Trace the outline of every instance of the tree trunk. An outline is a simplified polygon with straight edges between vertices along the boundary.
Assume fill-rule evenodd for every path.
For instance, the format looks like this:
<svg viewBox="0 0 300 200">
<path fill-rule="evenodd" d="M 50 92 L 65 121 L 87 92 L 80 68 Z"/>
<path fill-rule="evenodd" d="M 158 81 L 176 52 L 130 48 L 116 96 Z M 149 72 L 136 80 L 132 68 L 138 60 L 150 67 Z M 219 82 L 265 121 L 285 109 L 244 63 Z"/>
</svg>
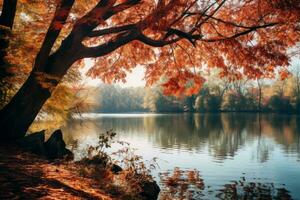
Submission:
<svg viewBox="0 0 300 200">
<path fill-rule="evenodd" d="M 2 12 L 0 18 L 0 25 L 2 25 L 10 28 L 11 29 L 12 29 L 14 22 L 16 10 L 17 2 L 17 0 L 5 0 L 3 1 L 3 5 Z"/>
<path fill-rule="evenodd" d="M 33 75 L 30 75 L 26 81 L 21 88 L 8 104 L 0 111 L 0 123 L 1 131 L 0 135 L 1 141 L 14 140 L 23 137 L 26 133 L 27 130 L 48 98 L 52 95 L 49 90 L 41 87 L 41 86 Z"/>
<path fill-rule="evenodd" d="M 62 47 L 60 50 L 50 56 L 45 64 L 46 67 L 36 66 L 35 67 L 28 78 L 19 90 L 14 96 L 11 100 L 0 112 L 0 141 L 5 141 L 14 140 L 21 138 L 25 136 L 26 132 L 34 120 L 44 104 L 51 96 L 51 94 L 54 89 L 71 66 L 76 60 L 76 55 L 72 48 L 67 49 L 67 42 L 63 42 Z M 68 50 L 70 52 L 65 52 Z M 44 69 L 40 71 L 39 69 Z"/>
<path fill-rule="evenodd" d="M 7 54 L 7 49 L 9 45 L 10 35 L 14 22 L 16 10 L 17 2 L 17 0 L 3 0 L 3 4 L 0 19 L 0 101 L 1 107 L 5 102 L 7 97 L 6 93 L 6 89 L 3 87 L 10 87 L 5 79 L 3 79 L 13 74 L 8 72 L 8 66 L 5 57 Z"/>
</svg>

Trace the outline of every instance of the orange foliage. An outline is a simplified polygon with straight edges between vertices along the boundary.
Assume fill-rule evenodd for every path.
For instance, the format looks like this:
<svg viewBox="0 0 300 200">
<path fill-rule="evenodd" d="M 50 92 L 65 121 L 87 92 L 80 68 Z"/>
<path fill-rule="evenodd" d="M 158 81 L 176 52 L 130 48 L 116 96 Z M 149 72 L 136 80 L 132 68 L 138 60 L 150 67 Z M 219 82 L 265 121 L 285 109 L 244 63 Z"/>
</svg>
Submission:
<svg viewBox="0 0 300 200">
<path fill-rule="evenodd" d="M 231 0 L 214 2 L 205 0 L 161 0 L 157 1 L 151 0 L 138 1 L 120 0 L 108 0 L 105 8 L 126 4 L 128 8 L 124 9 L 110 17 L 109 21 L 103 18 L 108 13 L 102 8 L 95 9 L 88 13 L 99 1 L 76 0 L 68 19 L 65 23 L 58 21 L 53 22 L 53 29 L 63 29 L 52 51 L 59 48 L 61 41 L 75 28 L 83 24 L 97 24 L 95 31 L 127 25 L 134 25 L 134 29 L 112 32 L 106 34 L 85 37 L 83 43 L 88 50 L 111 42 L 120 40 L 128 34 L 137 34 L 130 41 L 109 52 L 99 56 L 85 54 L 79 58 L 92 57 L 95 65 L 86 73 L 93 78 L 99 78 L 106 82 L 125 81 L 126 73 L 131 71 L 135 66 L 142 65 L 146 70 L 145 79 L 148 85 L 152 85 L 165 77 L 165 81 L 162 85 L 165 90 L 165 94 L 188 95 L 198 92 L 204 81 L 199 71 L 209 68 L 221 68 L 220 76 L 232 79 L 240 79 L 243 75 L 253 79 L 265 77 L 270 78 L 279 70 L 282 77 L 285 77 L 290 58 L 287 51 L 300 41 L 299 27 L 300 15 L 300 0 L 288 1 L 280 0 L 262 1 L 258 0 L 244 1 Z M 8 58 L 13 65 L 13 70 L 19 69 L 17 73 L 23 72 L 27 75 L 31 70 L 31 66 L 44 38 L 47 29 L 55 11 L 54 6 L 58 2 L 53 0 L 33 2 L 24 0 L 19 2 L 18 14 L 14 31 L 15 38 Z M 62 11 L 58 14 L 63 17 L 68 13 Z"/>
</svg>

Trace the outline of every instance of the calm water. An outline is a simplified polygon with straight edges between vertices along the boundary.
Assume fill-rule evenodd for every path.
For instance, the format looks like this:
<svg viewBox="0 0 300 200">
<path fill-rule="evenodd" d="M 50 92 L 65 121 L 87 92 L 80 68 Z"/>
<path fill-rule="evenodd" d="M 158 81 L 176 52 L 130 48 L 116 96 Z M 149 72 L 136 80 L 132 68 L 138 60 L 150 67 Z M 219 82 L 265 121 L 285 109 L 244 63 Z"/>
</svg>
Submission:
<svg viewBox="0 0 300 200">
<path fill-rule="evenodd" d="M 266 184 L 275 189 L 270 193 L 280 193 L 289 194 L 295 199 L 300 199 L 300 123 L 300 119 L 295 116 L 244 114 L 146 114 L 89 114 L 83 116 L 83 119 L 74 121 L 63 128 L 67 144 L 71 146 L 77 141 L 75 152 L 77 158 L 85 155 L 87 146 L 96 145 L 99 134 L 111 129 L 115 131 L 119 140 L 126 141 L 133 147 L 137 149 L 137 154 L 142 155 L 146 161 L 158 156 L 159 168 L 152 173 L 162 185 L 158 174 L 167 172 L 172 175 L 175 167 L 179 167 L 184 172 L 179 176 L 184 176 L 185 171 L 194 170 L 199 174 L 200 180 L 204 185 L 199 186 L 189 199 L 205 199 L 226 198 L 226 194 L 218 195 L 218 192 L 232 188 L 232 184 L 239 186 L 237 191 L 243 193 L 246 185 L 255 185 Z M 179 192 L 174 188 L 164 188 L 165 192 L 170 193 Z M 192 185 L 192 180 L 186 180 L 187 185 Z M 188 192 L 192 191 L 191 187 L 187 186 Z"/>
</svg>

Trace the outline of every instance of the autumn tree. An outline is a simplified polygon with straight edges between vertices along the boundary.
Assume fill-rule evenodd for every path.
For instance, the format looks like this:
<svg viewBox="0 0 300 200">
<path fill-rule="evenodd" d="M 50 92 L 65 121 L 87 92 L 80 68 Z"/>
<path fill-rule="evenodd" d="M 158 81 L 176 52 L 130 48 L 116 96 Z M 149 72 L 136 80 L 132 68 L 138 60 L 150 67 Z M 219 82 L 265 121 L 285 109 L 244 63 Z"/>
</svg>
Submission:
<svg viewBox="0 0 300 200">
<path fill-rule="evenodd" d="M 296 44 L 299 40 L 299 27 L 300 9 L 299 0 L 288 1 L 280 0 L 261 1 L 257 0 L 238 1 L 234 0 L 109 0 L 62 0 L 58 1 L 51 0 L 40 2 L 45 7 L 52 7 L 57 4 L 54 13 L 41 16 L 45 23 L 49 17 L 53 16 L 46 32 L 36 31 L 36 35 L 43 39 L 33 63 L 32 71 L 23 85 L 10 101 L 0 112 L 0 119 L 1 139 L 14 139 L 22 137 L 40 110 L 55 88 L 73 64 L 85 58 L 92 58 L 95 64 L 88 73 L 91 77 L 99 77 L 106 83 L 125 79 L 126 73 L 139 64 L 146 68 L 145 78 L 148 85 L 155 83 L 163 76 L 168 80 L 162 84 L 165 94 L 173 94 L 179 96 L 183 94 L 193 94 L 199 90 L 204 80 L 195 68 L 204 67 L 208 68 L 217 67 L 221 69 L 220 76 L 244 74 L 250 78 L 273 73 L 276 68 L 284 71 L 289 63 L 288 49 Z M 21 0 L 17 3 L 30 5 L 32 1 Z M 28 11 L 25 15 L 31 12 L 29 5 Z"/>
<path fill-rule="evenodd" d="M 17 0 L 4 0 L 2 3 L 2 11 L 0 17 L 0 64 L 0 72 L 1 78 L 4 74 L 5 76 L 5 64 L 4 57 L 7 53 L 6 50 L 8 46 L 9 41 L 8 36 L 13 26 L 15 17 Z"/>
<path fill-rule="evenodd" d="M 16 8 L 17 0 L 4 0 L 2 3 L 2 11 L 0 17 L 0 87 L 3 88 L 7 86 L 5 81 L 4 78 L 10 75 L 12 75 L 7 71 L 8 64 L 5 58 L 7 54 L 8 47 L 9 45 L 9 41 L 11 30 L 13 26 L 15 17 Z M 6 91 L 1 89 L 0 92 L 0 102 L 5 101 L 5 96 L 7 96 Z"/>
</svg>

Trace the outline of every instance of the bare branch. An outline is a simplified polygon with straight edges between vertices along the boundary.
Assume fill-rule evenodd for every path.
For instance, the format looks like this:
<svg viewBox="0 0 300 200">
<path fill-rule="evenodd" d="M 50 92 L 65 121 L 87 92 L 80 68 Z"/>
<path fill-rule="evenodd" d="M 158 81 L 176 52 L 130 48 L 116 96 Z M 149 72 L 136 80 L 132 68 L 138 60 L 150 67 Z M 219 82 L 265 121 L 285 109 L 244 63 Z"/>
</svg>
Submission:
<svg viewBox="0 0 300 200">
<path fill-rule="evenodd" d="M 171 27 L 168 29 L 167 28 L 167 33 L 164 39 L 165 39 L 174 34 L 180 37 L 182 37 L 188 39 L 195 47 L 195 41 L 200 39 L 202 38 L 201 34 L 196 35 L 192 35 L 196 30 L 208 20 L 216 14 L 218 10 L 220 10 L 223 5 L 225 4 L 226 0 L 223 0 L 208 16 L 206 13 L 218 2 L 215 2 L 206 7 L 202 13 L 204 17 L 204 13 L 206 16 L 201 22 L 199 18 L 199 20 L 195 25 L 189 32 L 185 32 Z M 176 19 L 176 22 L 180 21 L 181 18 L 190 12 L 187 11 L 191 8 L 188 7 L 188 9 L 184 11 L 180 18 Z M 173 22 L 172 24 L 174 24 Z"/>
<path fill-rule="evenodd" d="M 226 40 L 233 39 L 237 38 L 243 35 L 245 35 L 251 32 L 255 31 L 259 29 L 270 27 L 277 25 L 279 24 L 277 23 L 268 23 L 270 24 L 265 24 L 263 25 L 250 27 L 250 28 L 244 31 L 239 32 L 231 36 L 218 38 L 206 39 L 201 39 L 201 41 L 208 42 L 213 42 L 222 41 Z"/>
<path fill-rule="evenodd" d="M 195 26 L 196 27 L 194 28 L 199 27 L 212 17 L 221 9 L 224 4 L 225 4 L 226 0 L 223 0 L 217 7 L 215 10 L 213 10 L 211 14 L 207 15 L 207 17 L 202 21 Z M 215 4 L 213 4 L 207 8 L 204 12 L 203 14 L 204 14 Z"/>
</svg>

